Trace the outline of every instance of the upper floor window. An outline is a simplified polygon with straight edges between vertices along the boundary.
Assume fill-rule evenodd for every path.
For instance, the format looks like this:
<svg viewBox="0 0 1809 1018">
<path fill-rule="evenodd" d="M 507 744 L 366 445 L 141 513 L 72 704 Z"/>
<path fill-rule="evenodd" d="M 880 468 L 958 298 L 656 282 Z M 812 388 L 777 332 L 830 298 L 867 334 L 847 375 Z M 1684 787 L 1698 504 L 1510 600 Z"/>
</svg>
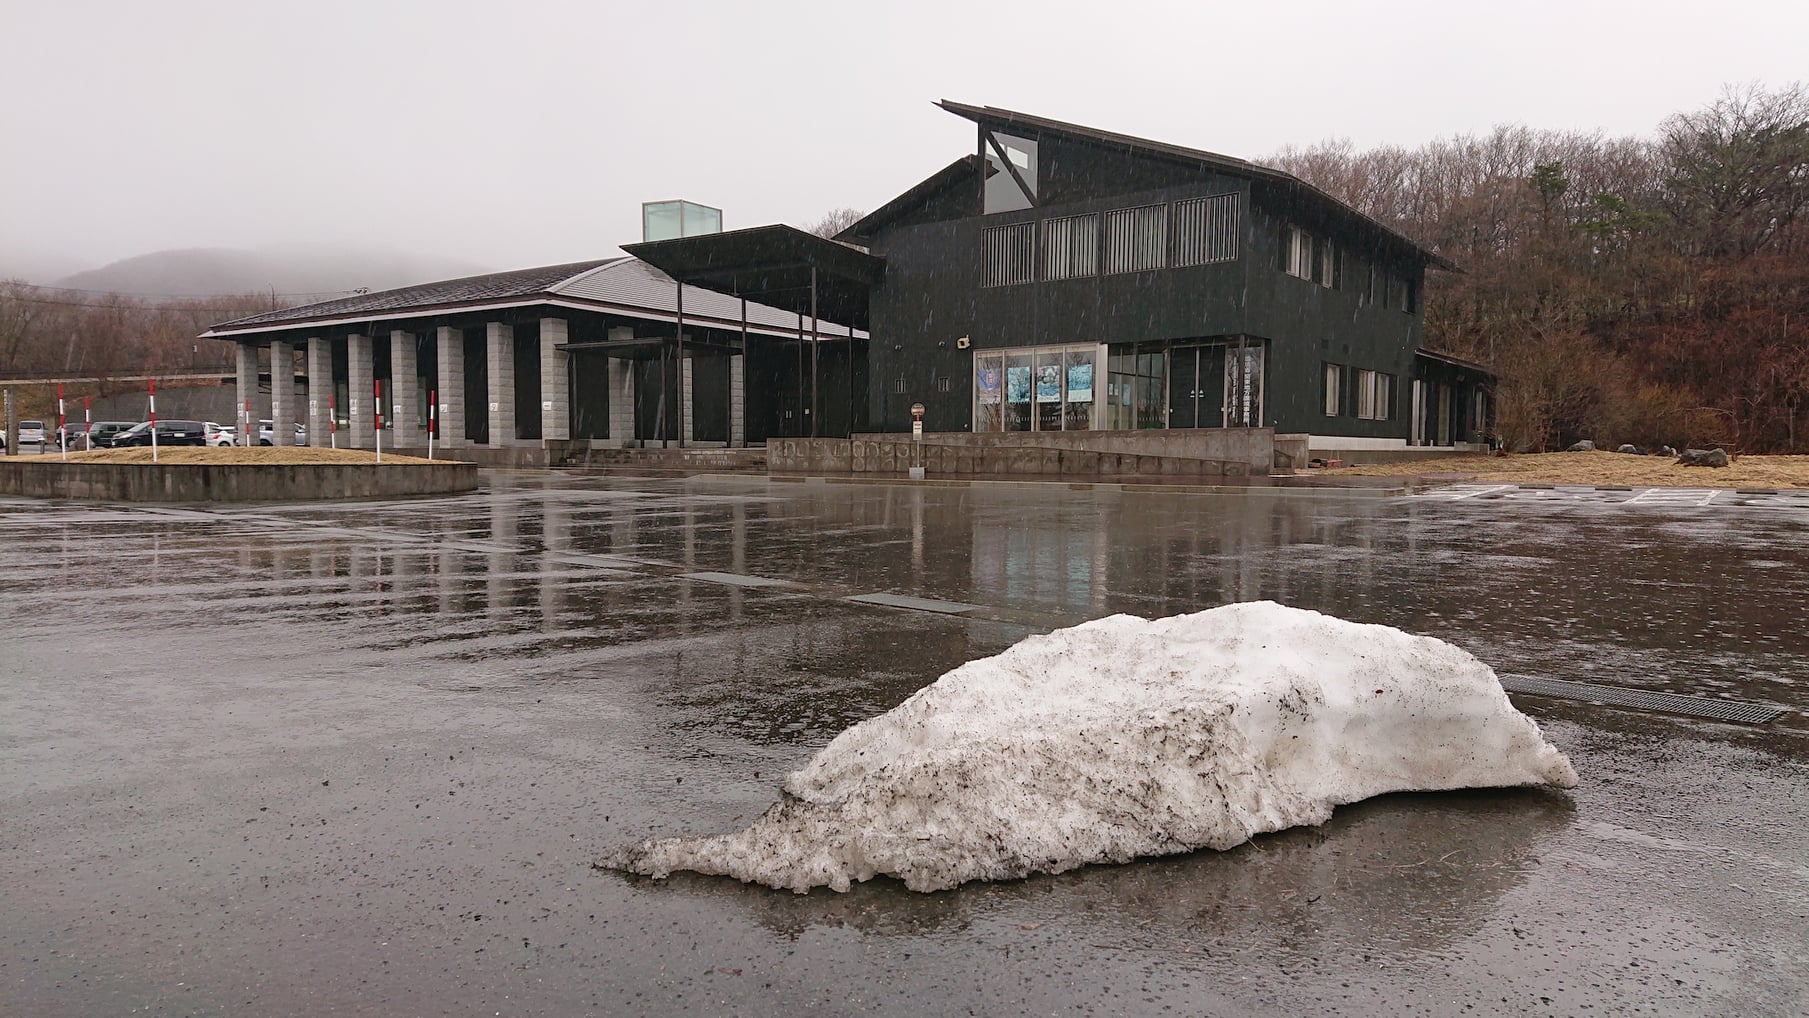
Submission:
<svg viewBox="0 0 1809 1018">
<path fill-rule="evenodd" d="M 1097 275 L 1098 247 L 1098 218 L 1094 213 L 1048 220 L 1043 223 L 1043 279 L 1052 280 Z"/>
<path fill-rule="evenodd" d="M 1037 225 L 1034 221 L 1020 224 L 990 228 L 984 231 L 983 269 L 985 286 L 997 286 L 1031 282 L 1035 277 L 1035 260 Z"/>
<path fill-rule="evenodd" d="M 1161 268 L 1166 263 L 1167 219 L 1167 206 L 1160 204 L 1105 212 L 1105 272 L 1118 273 Z"/>
<path fill-rule="evenodd" d="M 1328 288 L 1339 284 L 1338 253 L 1328 238 L 1320 237 L 1301 227 L 1289 225 L 1283 228 L 1282 266 L 1288 274 L 1317 283 Z"/>
<path fill-rule="evenodd" d="M 1175 262 L 1178 267 L 1237 259 L 1240 216 L 1240 195 L 1233 193 L 1176 202 L 1176 229 Z"/>
<path fill-rule="evenodd" d="M 987 214 L 1020 210 L 1036 205 L 1038 187 L 1037 142 L 987 129 L 981 130 L 981 150 L 986 162 L 985 172 L 983 212 Z"/>
</svg>

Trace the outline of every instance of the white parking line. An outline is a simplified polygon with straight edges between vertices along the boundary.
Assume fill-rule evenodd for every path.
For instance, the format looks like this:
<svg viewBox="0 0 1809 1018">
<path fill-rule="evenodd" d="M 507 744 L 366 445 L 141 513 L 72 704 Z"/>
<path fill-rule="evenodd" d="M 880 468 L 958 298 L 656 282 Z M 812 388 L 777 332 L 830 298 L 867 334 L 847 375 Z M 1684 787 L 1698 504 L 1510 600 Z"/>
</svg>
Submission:
<svg viewBox="0 0 1809 1018">
<path fill-rule="evenodd" d="M 1641 492 L 1624 503 L 1630 505 L 1676 506 L 1705 507 L 1712 503 L 1719 494 L 1723 493 L 1721 489 L 1651 488 Z"/>
</svg>

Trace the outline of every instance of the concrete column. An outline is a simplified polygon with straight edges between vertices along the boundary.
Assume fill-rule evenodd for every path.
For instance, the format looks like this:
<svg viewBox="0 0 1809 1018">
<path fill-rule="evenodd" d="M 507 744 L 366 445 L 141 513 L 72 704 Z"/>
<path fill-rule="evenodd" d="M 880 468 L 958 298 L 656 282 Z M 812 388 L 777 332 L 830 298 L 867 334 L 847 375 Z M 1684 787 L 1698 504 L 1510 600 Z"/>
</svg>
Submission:
<svg viewBox="0 0 1809 1018">
<path fill-rule="evenodd" d="M 514 342 L 512 325 L 490 321 L 486 326 L 488 369 L 489 425 L 490 447 L 501 447 L 512 443 L 516 435 L 514 397 Z"/>
<path fill-rule="evenodd" d="M 730 359 L 729 397 L 730 401 L 730 446 L 738 448 L 746 447 L 745 406 L 745 355 L 735 354 Z"/>
<path fill-rule="evenodd" d="M 293 343 L 273 339 L 270 348 L 270 370 L 272 381 L 271 410 L 272 428 L 272 446 L 292 446 L 294 442 L 294 427 L 296 412 L 294 357 Z M 254 431 L 247 444 L 257 444 L 259 440 L 253 421 Z"/>
<path fill-rule="evenodd" d="M 324 337 L 310 337 L 308 341 L 308 402 L 307 425 L 309 446 L 317 448 L 328 448 L 330 443 L 330 414 L 329 401 L 333 391 L 332 347 L 330 340 Z"/>
<path fill-rule="evenodd" d="M 634 362 L 626 359 L 610 358 L 607 362 L 608 386 L 608 410 L 609 416 L 608 433 L 614 447 L 625 447 L 634 437 L 633 411 L 634 391 Z"/>
<path fill-rule="evenodd" d="M 541 427 L 543 440 L 566 440 L 570 438 L 570 415 L 569 406 L 570 392 L 569 353 L 557 347 L 568 342 L 568 327 L 566 319 L 544 318 L 540 321 L 540 355 Z"/>
<path fill-rule="evenodd" d="M 367 449 L 373 448 L 374 405 L 373 398 L 374 365 L 372 337 L 353 333 L 347 339 L 348 359 L 347 371 L 348 379 L 346 448 Z"/>
<path fill-rule="evenodd" d="M 232 419 L 240 430 L 239 444 L 256 445 L 256 418 L 247 423 L 244 419 L 244 409 L 248 401 L 255 399 L 259 375 L 259 348 L 251 342 L 241 342 L 236 345 L 237 361 L 237 392 Z M 249 443 L 245 439 L 244 431 L 248 426 L 250 430 Z"/>
<path fill-rule="evenodd" d="M 680 406 L 680 445 L 688 445 L 694 441 L 693 373 L 693 358 L 681 359 L 680 369 L 681 379 Z"/>
<path fill-rule="evenodd" d="M 412 331 L 392 330 L 390 334 L 391 342 L 390 366 L 391 390 L 386 401 L 386 417 L 393 419 L 393 429 L 386 444 L 399 449 L 413 449 L 424 445 L 420 424 L 420 401 L 416 339 Z"/>
<path fill-rule="evenodd" d="M 465 381 L 463 335 L 462 329 L 442 326 L 437 329 L 437 353 L 438 375 L 437 383 L 438 443 L 445 448 L 457 448 L 465 445 L 465 420 L 464 391 Z"/>
</svg>

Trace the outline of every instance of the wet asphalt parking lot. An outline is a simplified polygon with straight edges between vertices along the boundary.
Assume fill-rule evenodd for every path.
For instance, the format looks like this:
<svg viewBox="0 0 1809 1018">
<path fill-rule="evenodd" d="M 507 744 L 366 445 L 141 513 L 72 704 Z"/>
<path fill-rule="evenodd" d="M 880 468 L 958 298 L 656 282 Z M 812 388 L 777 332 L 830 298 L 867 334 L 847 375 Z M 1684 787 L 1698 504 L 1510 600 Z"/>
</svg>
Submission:
<svg viewBox="0 0 1809 1018">
<path fill-rule="evenodd" d="M 499 471 L 471 497 L 301 506 L 131 507 L 0 501 L 0 1013 L 11 1015 L 1218 1014 L 1803 1014 L 1809 1002 L 1809 507 L 1589 499 L 1213 495 L 1001 485 L 956 487 L 611 478 Z M 602 849 L 647 835 L 733 829 L 772 803 L 782 777 L 849 724 L 886 710 L 949 668 L 1036 631 L 1118 611 L 1158 616 L 1260 597 L 1454 640 L 1503 672 L 1781 704 L 1791 713 L 1767 726 L 1734 725 L 1519 696 L 1582 775 L 1577 790 L 1396 795 L 1342 808 L 1330 823 L 1212 852 L 919 896 L 887 881 L 801 896 L 712 879 L 632 880 L 589 866 Z M 973 606 L 951 615 L 846 600 L 875 591 Z"/>
</svg>

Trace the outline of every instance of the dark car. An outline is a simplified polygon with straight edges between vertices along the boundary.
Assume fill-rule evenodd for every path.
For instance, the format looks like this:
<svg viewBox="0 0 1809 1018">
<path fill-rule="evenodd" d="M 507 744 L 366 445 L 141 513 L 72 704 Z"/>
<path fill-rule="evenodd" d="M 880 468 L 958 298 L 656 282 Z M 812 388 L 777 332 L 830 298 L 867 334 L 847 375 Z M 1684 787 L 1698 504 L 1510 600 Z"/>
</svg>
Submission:
<svg viewBox="0 0 1809 1018">
<path fill-rule="evenodd" d="M 206 446 L 204 422 L 194 420 L 158 420 L 155 425 L 157 446 Z M 152 426 L 150 422 L 143 422 L 113 437 L 108 446 L 115 448 L 152 445 Z"/>
<path fill-rule="evenodd" d="M 112 438 L 131 429 L 135 426 L 134 422 L 126 421 L 102 421 L 92 423 L 87 436 L 93 448 L 103 448 L 108 446 Z"/>
</svg>

